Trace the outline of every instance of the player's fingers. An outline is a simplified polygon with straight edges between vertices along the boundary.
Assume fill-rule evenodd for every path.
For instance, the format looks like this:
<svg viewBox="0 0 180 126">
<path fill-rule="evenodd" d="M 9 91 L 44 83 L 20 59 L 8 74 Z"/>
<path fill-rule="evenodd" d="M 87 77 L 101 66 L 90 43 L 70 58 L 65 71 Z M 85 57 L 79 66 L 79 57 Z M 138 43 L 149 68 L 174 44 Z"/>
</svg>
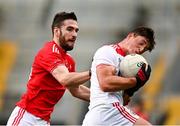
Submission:
<svg viewBox="0 0 180 126">
<path fill-rule="evenodd" d="M 151 67 L 152 66 L 148 65 L 148 68 L 146 72 L 146 77 L 149 78 L 151 73 Z"/>
<path fill-rule="evenodd" d="M 147 64 L 143 63 L 141 69 L 144 73 L 146 70 L 146 65 Z"/>
<path fill-rule="evenodd" d="M 150 73 L 151 73 L 151 66 L 149 64 L 148 67 L 147 72 Z"/>
</svg>

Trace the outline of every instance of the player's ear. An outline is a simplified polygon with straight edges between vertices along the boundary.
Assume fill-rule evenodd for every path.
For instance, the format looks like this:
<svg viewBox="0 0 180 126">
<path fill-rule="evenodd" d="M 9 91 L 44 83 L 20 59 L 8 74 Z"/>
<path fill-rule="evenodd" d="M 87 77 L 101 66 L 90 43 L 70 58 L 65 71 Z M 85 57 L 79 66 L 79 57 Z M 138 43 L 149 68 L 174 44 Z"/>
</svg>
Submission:
<svg viewBox="0 0 180 126">
<path fill-rule="evenodd" d="M 130 33 L 129 32 L 128 37 L 136 37 L 138 35 L 134 33 Z"/>
<path fill-rule="evenodd" d="M 134 37 L 134 33 L 129 33 L 127 36 L 127 38 L 129 38 Z"/>
<path fill-rule="evenodd" d="M 60 32 L 60 29 L 56 27 L 54 29 L 54 34 L 57 36 L 59 36 Z"/>
</svg>

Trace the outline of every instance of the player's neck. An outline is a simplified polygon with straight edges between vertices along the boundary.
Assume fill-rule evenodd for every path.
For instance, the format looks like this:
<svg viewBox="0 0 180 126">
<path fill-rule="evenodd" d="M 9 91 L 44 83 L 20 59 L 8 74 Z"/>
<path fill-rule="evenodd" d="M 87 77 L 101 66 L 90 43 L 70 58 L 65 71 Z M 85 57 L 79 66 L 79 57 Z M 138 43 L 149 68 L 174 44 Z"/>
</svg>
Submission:
<svg viewBox="0 0 180 126">
<path fill-rule="evenodd" d="M 122 40 L 122 41 L 117 44 L 121 47 L 121 48 L 123 52 L 125 52 L 126 55 L 128 51 L 126 47 L 125 40 Z"/>
<path fill-rule="evenodd" d="M 57 39 L 55 38 L 53 38 L 53 40 L 59 47 L 60 45 Z"/>
</svg>

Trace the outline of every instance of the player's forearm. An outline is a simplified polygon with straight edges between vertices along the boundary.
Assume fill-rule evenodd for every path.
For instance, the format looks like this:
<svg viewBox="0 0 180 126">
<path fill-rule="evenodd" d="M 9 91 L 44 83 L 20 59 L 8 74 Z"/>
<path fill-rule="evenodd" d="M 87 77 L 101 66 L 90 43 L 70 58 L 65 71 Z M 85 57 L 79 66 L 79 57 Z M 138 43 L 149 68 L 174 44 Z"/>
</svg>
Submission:
<svg viewBox="0 0 180 126">
<path fill-rule="evenodd" d="M 134 77 L 130 78 L 127 78 L 115 76 L 112 76 L 102 79 L 101 83 L 100 81 L 101 89 L 106 92 L 107 92 L 123 90 L 128 89 L 135 86 L 136 84 L 136 79 Z"/>
<path fill-rule="evenodd" d="M 116 71 L 117 72 L 115 67 L 110 65 L 102 64 L 98 66 L 97 66 L 96 70 L 97 76 L 100 86 L 102 90 L 102 91 L 107 92 L 111 92 L 127 89 L 135 86 L 136 84 L 136 78 L 134 77 L 130 78 L 126 78 L 122 77 L 116 75 Z"/>
<path fill-rule="evenodd" d="M 84 83 L 90 79 L 89 71 L 84 71 L 86 72 L 77 72 L 79 73 L 75 72 L 72 72 L 67 74 L 62 81 L 63 84 L 68 87 L 69 86 L 77 86 Z"/>
<path fill-rule="evenodd" d="M 79 94 L 80 94 L 78 98 L 86 101 L 90 101 L 90 89 L 89 88 L 82 85 L 80 85 L 79 88 Z"/>
<path fill-rule="evenodd" d="M 82 85 L 78 86 L 80 87 L 72 87 L 68 88 L 71 93 L 73 96 L 86 101 L 90 101 L 90 92 L 89 88 Z"/>
<path fill-rule="evenodd" d="M 90 73 L 89 71 L 81 72 L 69 72 L 67 68 L 65 68 L 67 67 L 63 65 L 59 65 L 57 68 L 52 71 L 52 74 L 57 81 L 61 84 L 67 87 L 72 86 L 77 86 L 81 84 L 82 84 L 90 79 Z"/>
</svg>

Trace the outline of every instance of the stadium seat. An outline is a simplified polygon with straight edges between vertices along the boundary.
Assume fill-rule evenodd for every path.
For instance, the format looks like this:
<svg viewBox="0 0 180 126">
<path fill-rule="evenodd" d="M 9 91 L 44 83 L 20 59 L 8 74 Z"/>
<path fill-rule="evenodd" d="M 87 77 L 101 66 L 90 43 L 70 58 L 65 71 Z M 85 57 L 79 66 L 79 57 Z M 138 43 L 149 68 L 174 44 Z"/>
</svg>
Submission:
<svg viewBox="0 0 180 126">
<path fill-rule="evenodd" d="M 166 106 L 167 111 L 166 109 L 167 113 L 167 118 L 165 122 L 165 125 L 180 125 L 180 108 L 179 110 L 180 104 L 180 97 L 178 96 L 175 96 L 168 98 L 165 104 L 166 104 L 167 108 Z"/>
<path fill-rule="evenodd" d="M 6 90 L 7 78 L 8 80 L 10 69 L 11 71 L 12 66 L 14 63 L 16 56 L 17 48 L 15 44 L 9 41 L 1 41 L 0 44 L 0 64 L 1 68 L 0 73 L 0 111 L 2 110 L 3 104 L 4 95 Z"/>
</svg>

